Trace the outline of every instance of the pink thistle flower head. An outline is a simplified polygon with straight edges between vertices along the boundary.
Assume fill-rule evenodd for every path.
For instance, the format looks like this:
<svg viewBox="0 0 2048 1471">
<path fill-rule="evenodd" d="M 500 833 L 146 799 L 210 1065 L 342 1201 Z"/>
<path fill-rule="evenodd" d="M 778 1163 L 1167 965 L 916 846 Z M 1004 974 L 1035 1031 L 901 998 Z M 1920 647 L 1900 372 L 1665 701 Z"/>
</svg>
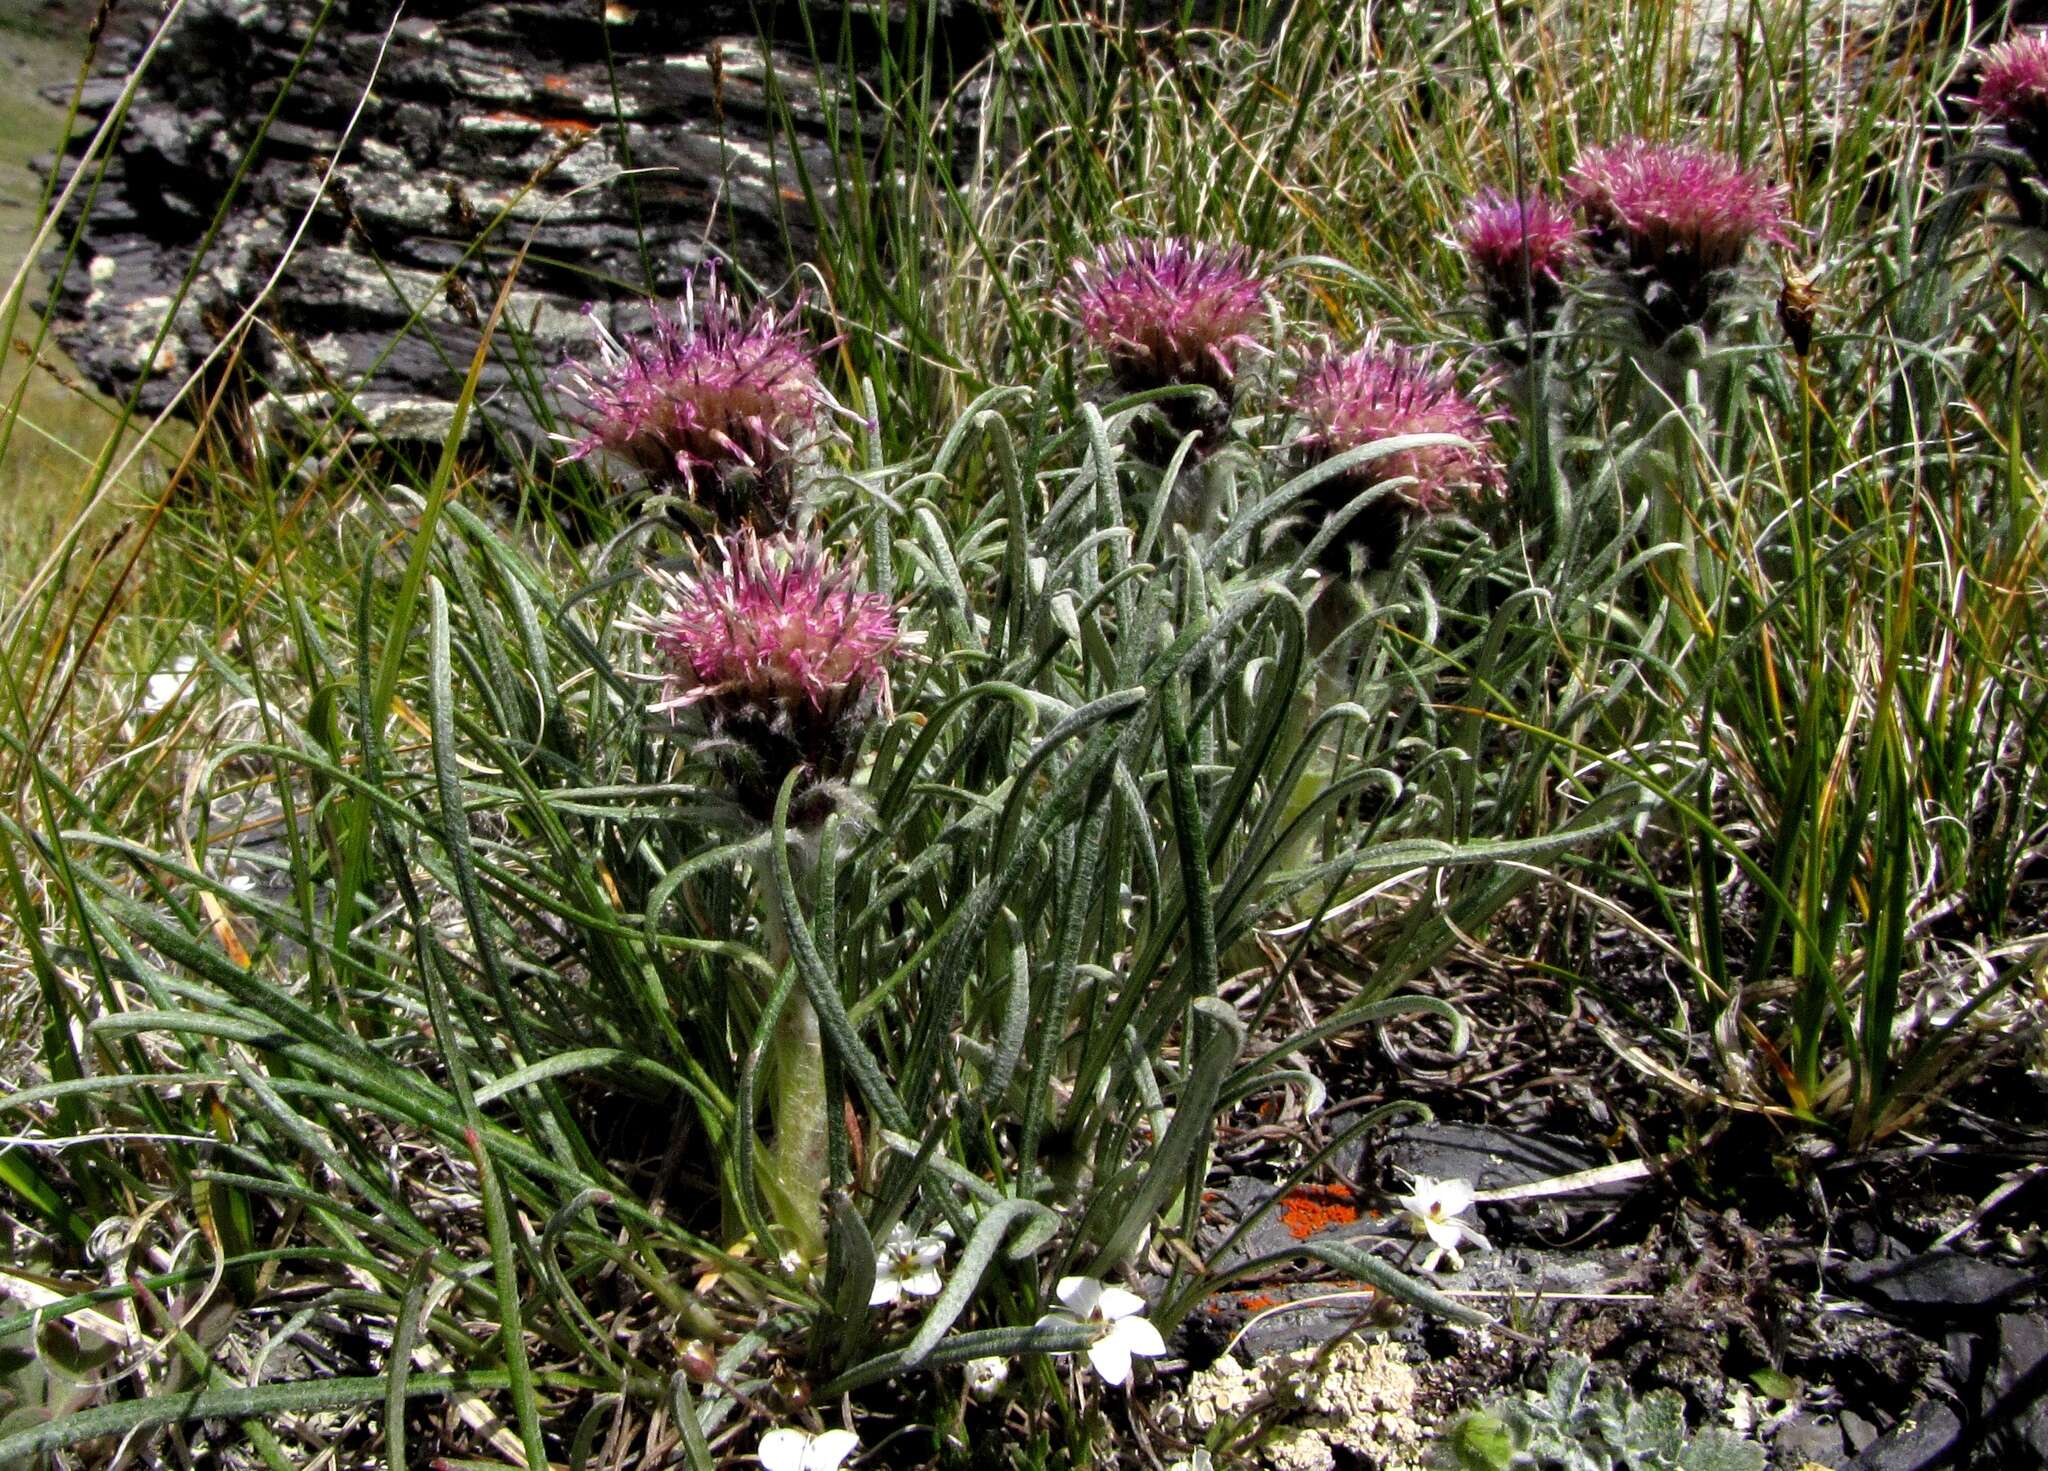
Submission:
<svg viewBox="0 0 2048 1471">
<path fill-rule="evenodd" d="M 1987 49 L 1982 55 L 1976 96 L 1969 101 L 1985 119 L 1999 126 L 2012 146 L 2026 155 L 2033 178 L 2027 178 L 2028 169 L 2006 166 L 2009 188 L 2025 222 L 2039 225 L 2043 213 L 2039 196 L 2041 185 L 2048 182 L 2048 31 L 2028 31 Z"/>
<path fill-rule="evenodd" d="M 1478 196 L 1458 226 L 1458 237 L 1473 273 L 1490 292 L 1500 283 L 1511 285 L 1519 299 L 1524 279 L 1560 284 L 1580 254 L 1580 229 L 1565 209 L 1541 193 L 1521 200 L 1488 189 Z"/>
<path fill-rule="evenodd" d="M 656 710 L 696 709 L 705 717 L 716 756 L 744 805 L 765 818 L 786 775 L 800 765 L 821 780 L 842 776 L 871 717 L 887 699 L 889 665 L 909 640 L 889 599 L 855 587 L 857 564 L 833 564 L 817 543 L 787 534 L 763 538 L 749 528 L 711 542 L 696 575 L 655 573 L 664 591 L 664 609 L 648 626 L 664 667 L 664 691 Z"/>
<path fill-rule="evenodd" d="M 1645 323 L 1666 334 L 1705 320 L 1725 291 L 1724 273 L 1739 265 L 1751 241 L 1792 244 L 1787 212 L 1788 190 L 1741 166 L 1726 154 L 1700 146 L 1656 144 L 1633 136 L 1586 153 L 1571 172 L 1566 187 L 1587 225 L 1595 250 L 1631 281 Z"/>
<path fill-rule="evenodd" d="M 1309 370 L 1296 386 L 1291 404 L 1305 424 L 1297 445 L 1312 464 L 1388 439 L 1425 434 L 1455 436 L 1458 441 L 1398 449 L 1320 485 L 1315 497 L 1326 514 L 1335 514 L 1369 487 L 1387 485 L 1387 494 L 1363 509 L 1346 528 L 1345 571 L 1353 548 L 1363 551 L 1366 565 L 1384 565 L 1407 524 L 1503 493 L 1506 483 L 1488 425 L 1498 417 L 1460 392 L 1450 369 L 1437 366 L 1427 352 L 1380 343 L 1375 334 L 1354 352 L 1327 358 Z"/>
<path fill-rule="evenodd" d="M 1568 211 L 1543 194 L 1518 199 L 1489 190 L 1479 194 L 1458 226 L 1458 239 L 1487 308 L 1494 336 L 1507 346 L 1518 323 L 1541 333 L 1551 326 L 1564 300 L 1563 282 L 1582 257 L 1580 229 Z"/>
<path fill-rule="evenodd" d="M 2038 134 L 2048 126 L 2048 31 L 2029 31 L 1987 48 L 1981 55 L 1977 95 L 1969 101 L 1988 120 L 2011 127 L 2016 124 Z"/>
<path fill-rule="evenodd" d="M 1450 370 L 1436 366 L 1425 351 L 1381 344 L 1375 336 L 1351 353 L 1323 359 L 1296 387 L 1292 404 L 1306 425 L 1298 444 L 1316 461 L 1392 438 L 1424 434 L 1456 436 L 1463 444 L 1435 444 L 1399 450 L 1364 465 L 1362 472 L 1373 484 L 1404 480 L 1393 492 L 1413 511 L 1427 515 L 1447 511 L 1468 500 L 1496 493 L 1505 487 L 1505 476 L 1494 453 L 1489 423 L 1501 415 L 1487 412 L 1460 391 Z"/>
<path fill-rule="evenodd" d="M 811 431 L 824 397 L 814 362 L 814 351 L 795 323 L 795 310 L 779 315 L 765 303 L 745 312 L 712 271 L 700 292 L 693 287 L 676 315 L 654 309 L 650 334 L 622 345 L 600 328 L 600 362 L 573 368 L 569 384 L 587 407 L 570 459 L 607 451 L 633 464 L 658 483 L 678 481 L 693 494 L 706 489 L 731 497 L 735 481 L 772 482 L 783 502 L 771 522 L 785 515 L 789 461 Z"/>
<path fill-rule="evenodd" d="M 1788 190 L 1741 166 L 1727 154 L 1695 145 L 1663 145 L 1632 137 L 1585 154 L 1568 178 L 1568 190 L 1595 231 L 1619 231 L 1662 248 L 1695 251 L 1709 270 L 1733 266 L 1752 238 L 1786 246 L 1792 243 L 1786 212 Z"/>
<path fill-rule="evenodd" d="M 1221 248 L 1174 238 L 1151 240 L 1124 238 L 1101 248 L 1093 259 L 1074 264 L 1064 305 L 1088 341 L 1105 354 L 1120 385 L 1131 391 L 1194 383 L 1213 389 L 1228 400 L 1241 353 L 1259 348 L 1255 330 L 1263 320 L 1268 287 L 1242 248 Z"/>
</svg>

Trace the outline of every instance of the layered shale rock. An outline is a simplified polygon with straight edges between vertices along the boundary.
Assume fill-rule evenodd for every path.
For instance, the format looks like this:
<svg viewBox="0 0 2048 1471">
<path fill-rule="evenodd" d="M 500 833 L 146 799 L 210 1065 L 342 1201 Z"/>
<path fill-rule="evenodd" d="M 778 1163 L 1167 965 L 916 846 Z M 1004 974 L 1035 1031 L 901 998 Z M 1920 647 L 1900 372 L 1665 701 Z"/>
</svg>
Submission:
<svg viewBox="0 0 2048 1471">
<path fill-rule="evenodd" d="M 832 207 L 833 137 L 858 139 L 839 64 L 872 71 L 886 42 L 873 7 L 848 3 L 496 3 L 420 0 L 403 8 L 364 0 L 187 0 L 149 66 L 96 187 L 80 190 L 68 227 L 85 218 L 82 240 L 54 296 L 62 340 L 91 380 L 160 409 L 252 305 L 256 326 L 240 340 L 237 388 L 275 421 L 347 401 L 361 426 L 401 440 L 438 439 L 508 265 L 527 250 L 483 383 L 494 424 L 533 428 L 561 359 L 588 348 L 597 321 L 628 332 L 644 325 L 643 299 L 674 296 L 707 256 L 726 255 L 773 286 L 810 254 L 813 201 Z M 119 10 L 69 156 L 74 167 L 143 50 L 144 33 L 120 34 Z M 942 5 L 930 41 L 947 75 L 957 75 L 987 49 L 991 23 L 974 0 Z"/>
</svg>

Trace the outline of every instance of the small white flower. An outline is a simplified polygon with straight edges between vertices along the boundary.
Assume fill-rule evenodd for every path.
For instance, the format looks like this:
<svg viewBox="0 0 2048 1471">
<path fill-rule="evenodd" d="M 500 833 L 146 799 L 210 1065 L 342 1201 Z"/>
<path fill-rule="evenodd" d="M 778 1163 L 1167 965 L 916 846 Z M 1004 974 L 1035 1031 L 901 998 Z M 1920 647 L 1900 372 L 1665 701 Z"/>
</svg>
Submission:
<svg viewBox="0 0 2048 1471">
<path fill-rule="evenodd" d="M 1475 1193 L 1471 1182 L 1460 1179 L 1437 1180 L 1426 1176 L 1415 1176 L 1412 1192 L 1397 1202 L 1415 1237 L 1427 1237 L 1433 1245 L 1421 1263 L 1421 1271 L 1432 1272 L 1447 1258 L 1453 1270 L 1462 1270 L 1462 1259 L 1458 1249 L 1465 1241 L 1483 1249 L 1491 1247 L 1485 1237 L 1469 1223 L 1454 1219 L 1473 1207 Z"/>
<path fill-rule="evenodd" d="M 841 1429 L 828 1430 L 815 1435 L 799 1429 L 781 1428 L 763 1434 L 757 1453 L 760 1464 L 768 1471 L 835 1471 L 860 1445 L 856 1433 Z"/>
<path fill-rule="evenodd" d="M 154 715 L 170 706 L 177 698 L 197 665 L 197 660 L 191 655 L 182 655 L 173 659 L 160 671 L 149 676 L 136 709 L 143 715 Z"/>
<path fill-rule="evenodd" d="M 942 1290 L 943 1280 L 937 1266 L 943 1260 L 946 1242 L 938 1236 L 913 1237 L 907 1227 L 899 1223 L 889 1231 L 878 1256 L 876 1274 L 869 1306 L 895 1305 L 906 1297 L 932 1297 Z"/>
<path fill-rule="evenodd" d="M 1009 1360 L 999 1356 L 987 1356 L 968 1360 L 964 1366 L 966 1386 L 975 1396 L 986 1398 L 997 1392 L 1006 1382 L 1010 1373 Z"/>
<path fill-rule="evenodd" d="M 1138 1295 L 1091 1278 L 1073 1276 L 1060 1279 L 1055 1292 L 1064 1310 L 1041 1317 L 1038 1326 L 1080 1323 L 1095 1326 L 1099 1333 L 1086 1352 L 1096 1373 L 1111 1386 L 1123 1386 L 1130 1378 L 1133 1357 L 1158 1357 L 1167 1351 L 1159 1331 L 1142 1315 L 1147 1303 Z"/>
</svg>

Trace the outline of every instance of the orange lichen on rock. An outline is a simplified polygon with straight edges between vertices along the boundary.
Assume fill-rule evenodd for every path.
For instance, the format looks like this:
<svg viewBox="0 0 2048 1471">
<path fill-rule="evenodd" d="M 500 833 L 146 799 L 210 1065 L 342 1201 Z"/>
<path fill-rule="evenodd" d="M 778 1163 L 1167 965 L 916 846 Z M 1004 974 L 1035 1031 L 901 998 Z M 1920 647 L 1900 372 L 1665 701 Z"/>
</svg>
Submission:
<svg viewBox="0 0 2048 1471">
<path fill-rule="evenodd" d="M 561 138 L 580 138 L 595 132 L 595 125 L 583 120 L 559 117 L 544 117 L 512 110 L 496 110 L 483 115 L 483 122 L 513 124 L 536 128 Z"/>
<path fill-rule="evenodd" d="M 1250 1313 L 1257 1313 L 1277 1305 L 1280 1300 L 1270 1294 L 1258 1293 L 1243 1295 L 1238 1302 L 1238 1306 L 1243 1310 Z"/>
<path fill-rule="evenodd" d="M 1359 1215 L 1352 1190 L 1348 1186 L 1340 1184 L 1301 1187 L 1290 1192 L 1283 1198 L 1279 1210 L 1281 1221 L 1296 1240 L 1306 1240 L 1332 1227 L 1356 1223 Z"/>
</svg>

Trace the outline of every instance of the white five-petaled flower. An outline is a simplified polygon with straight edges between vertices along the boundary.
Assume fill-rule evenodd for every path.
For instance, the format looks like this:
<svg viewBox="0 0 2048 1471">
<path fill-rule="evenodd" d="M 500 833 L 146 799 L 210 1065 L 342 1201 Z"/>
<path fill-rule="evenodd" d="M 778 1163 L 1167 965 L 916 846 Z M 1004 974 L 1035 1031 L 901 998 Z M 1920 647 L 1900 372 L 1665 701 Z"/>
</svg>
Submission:
<svg viewBox="0 0 2048 1471">
<path fill-rule="evenodd" d="M 878 1255 L 876 1274 L 869 1306 L 895 1305 L 906 1297 L 932 1297 L 942 1291 L 943 1279 L 937 1267 L 943 1259 L 946 1243 L 940 1236 L 914 1237 L 906 1226 L 898 1222 L 889 1232 Z"/>
<path fill-rule="evenodd" d="M 985 1356 L 968 1360 L 963 1367 L 966 1385 L 969 1391 L 978 1397 L 987 1397 L 997 1392 L 1009 1377 L 1010 1367 L 1008 1360 L 999 1356 Z"/>
<path fill-rule="evenodd" d="M 851 1431 L 835 1429 L 816 1434 L 793 1428 L 778 1428 L 763 1435 L 757 1453 L 760 1464 L 768 1471 L 836 1471 L 859 1446 L 858 1436 Z"/>
<path fill-rule="evenodd" d="M 1485 1237 L 1471 1224 L 1455 1219 L 1471 1208 L 1476 1196 L 1471 1182 L 1460 1179 L 1439 1180 L 1419 1175 L 1414 1178 L 1412 1192 L 1397 1201 L 1415 1237 L 1427 1237 L 1432 1244 L 1420 1267 L 1425 1272 L 1434 1271 L 1441 1261 L 1448 1259 L 1453 1270 L 1462 1270 L 1459 1244 L 1468 1242 L 1483 1249 L 1490 1246 Z"/>
<path fill-rule="evenodd" d="M 1072 1276 L 1059 1279 L 1055 1292 L 1063 1310 L 1040 1317 L 1038 1326 L 1080 1323 L 1095 1326 L 1098 1335 L 1085 1351 L 1096 1373 L 1111 1386 L 1123 1386 L 1130 1378 L 1133 1357 L 1156 1357 L 1166 1353 L 1166 1345 L 1156 1327 L 1142 1315 L 1147 1303 L 1139 1295 L 1092 1278 Z"/>
</svg>

